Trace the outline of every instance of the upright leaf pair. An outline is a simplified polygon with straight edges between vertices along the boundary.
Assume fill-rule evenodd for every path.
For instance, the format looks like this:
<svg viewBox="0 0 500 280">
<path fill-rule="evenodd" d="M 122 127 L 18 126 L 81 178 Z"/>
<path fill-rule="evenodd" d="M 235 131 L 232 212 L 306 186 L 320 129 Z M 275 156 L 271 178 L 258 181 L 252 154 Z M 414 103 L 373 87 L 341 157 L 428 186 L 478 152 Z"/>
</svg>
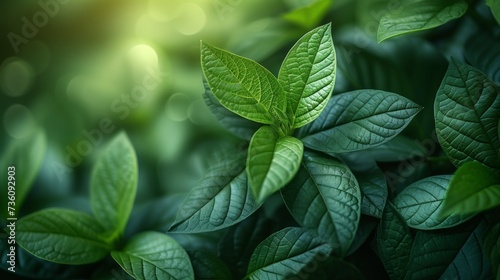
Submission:
<svg viewBox="0 0 500 280">
<path fill-rule="evenodd" d="M 268 125 L 260 128 L 252 137 L 247 160 L 247 171 L 252 191 L 257 200 L 261 201 L 287 184 L 298 170 L 303 152 L 303 145 L 301 141 L 291 136 L 295 128 L 301 127 L 316 119 L 326 106 L 334 87 L 336 66 L 335 50 L 332 41 L 330 23 L 319 27 L 304 35 L 289 52 L 282 65 L 277 79 L 267 70 L 257 62 L 235 55 L 202 42 L 202 67 L 210 89 L 221 104 L 229 110 L 249 120 Z"/>
</svg>

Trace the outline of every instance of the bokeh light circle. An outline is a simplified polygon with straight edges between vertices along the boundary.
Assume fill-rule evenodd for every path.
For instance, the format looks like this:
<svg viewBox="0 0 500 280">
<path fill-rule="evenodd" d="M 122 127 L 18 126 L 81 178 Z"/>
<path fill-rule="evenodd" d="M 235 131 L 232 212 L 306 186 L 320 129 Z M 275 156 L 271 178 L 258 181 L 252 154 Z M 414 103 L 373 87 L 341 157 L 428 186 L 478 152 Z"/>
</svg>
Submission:
<svg viewBox="0 0 500 280">
<path fill-rule="evenodd" d="M 16 58 L 13 58 L 6 60 L 0 69 L 0 85 L 3 92 L 7 95 L 13 97 L 19 97 L 24 95 L 30 88 L 33 82 L 34 76 L 34 71 L 30 64 L 23 60 Z"/>
<path fill-rule="evenodd" d="M 21 139 L 31 134 L 36 128 L 36 122 L 33 115 L 29 109 L 23 105 L 19 104 L 14 104 L 8 107 L 3 116 L 3 120 L 4 128 L 8 135 L 16 139 Z"/>
</svg>

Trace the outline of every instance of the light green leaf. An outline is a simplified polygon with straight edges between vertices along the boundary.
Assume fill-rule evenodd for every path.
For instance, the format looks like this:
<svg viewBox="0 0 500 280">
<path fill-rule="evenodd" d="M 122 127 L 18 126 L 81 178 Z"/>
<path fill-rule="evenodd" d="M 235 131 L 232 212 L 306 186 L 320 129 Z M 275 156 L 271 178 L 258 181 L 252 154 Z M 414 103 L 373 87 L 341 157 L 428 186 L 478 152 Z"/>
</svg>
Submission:
<svg viewBox="0 0 500 280">
<path fill-rule="evenodd" d="M 283 197 L 288 209 L 299 224 L 305 227 L 317 230 L 320 237 L 333 246 L 335 255 L 343 256 L 347 253 L 354 239 L 361 214 L 361 192 L 356 179 L 347 166 L 334 158 L 327 158 L 306 152 L 300 170 L 289 185 L 281 191 Z"/>
<path fill-rule="evenodd" d="M 446 215 L 440 213 L 443 209 L 443 203 L 445 195 L 451 180 L 451 175 L 439 175 L 420 180 L 408 186 L 400 193 L 396 197 L 393 202 L 396 208 L 404 219 L 409 227 L 424 230 L 432 230 L 453 227 L 462 223 L 475 216 L 456 211 L 453 211 Z"/>
<path fill-rule="evenodd" d="M 466 162 L 476 160 L 493 169 L 500 170 L 500 159 L 498 155 L 500 148 L 500 142 L 498 134 L 498 120 L 500 116 L 500 88 L 479 71 L 471 66 L 452 60 L 436 96 L 434 110 L 436 125 L 436 131 L 440 144 L 453 164 L 459 166 Z"/>
<path fill-rule="evenodd" d="M 312 149 L 329 153 L 340 153 L 356 151 L 371 148 L 391 140 L 404 129 L 421 109 L 418 105 L 403 97 L 396 94 L 378 90 L 360 90 L 339 94 L 332 97 L 322 114 L 313 122 L 303 127 L 297 133 L 305 135 L 302 139 L 304 145 Z"/>
<path fill-rule="evenodd" d="M 497 22 L 500 24 L 500 1 L 496 0 L 486 0 L 486 4 L 491 8 L 491 11 Z"/>
<path fill-rule="evenodd" d="M 204 74 L 209 85 L 213 93 L 222 105 L 231 111 L 241 116 L 253 121 L 266 124 L 273 124 L 278 117 L 277 112 L 286 112 L 286 99 L 283 90 L 275 77 L 266 69 L 254 61 L 242 57 L 228 52 L 205 43 L 201 44 L 201 61 Z"/>
<path fill-rule="evenodd" d="M 379 42 L 400 35 L 422 30 L 433 28 L 444 24 L 452 20 L 463 16 L 467 10 L 468 6 L 465 0 L 443 0 L 439 1 L 431 0 L 403 0 L 400 9 L 392 13 L 388 13 L 381 18 L 377 34 L 377 38 Z"/>
<path fill-rule="evenodd" d="M 208 251 L 198 250 L 189 250 L 187 252 L 190 258 L 193 268 L 195 277 L 197 280 L 201 280 L 205 279 L 207 280 L 222 279 L 234 279 L 230 271 L 224 262 L 218 257 L 212 253 Z"/>
<path fill-rule="evenodd" d="M 327 24 L 319 27 L 309 32 L 299 39 L 289 52 L 284 61 L 280 69 L 278 79 L 287 97 L 287 110 L 293 117 L 291 122 L 294 128 L 303 126 L 317 118 L 320 114 L 327 104 L 334 87 L 336 68 L 336 57 L 331 35 L 331 24 Z"/>
<path fill-rule="evenodd" d="M 376 239 L 377 243 L 377 250 L 387 272 L 391 279 L 404 279 L 406 274 L 413 242 L 413 239 L 409 229 L 404 220 L 392 204 L 388 203 L 385 208 L 383 214 L 380 224 L 377 230 L 377 235 Z"/>
<path fill-rule="evenodd" d="M 137 187 L 138 173 L 137 158 L 133 147 L 125 133 L 120 133 L 113 139 L 95 165 L 91 180 L 91 189 L 90 198 L 92 211 L 97 221 L 107 232 L 108 237 L 111 241 L 123 233 L 129 217 L 134 201 Z"/>
<path fill-rule="evenodd" d="M 304 6 L 299 7 L 283 15 L 284 19 L 299 26 L 310 29 L 317 25 L 322 19 L 328 11 L 332 3 L 330 0 L 315 0 L 317 1 L 312 1 L 308 4 Z"/>
<path fill-rule="evenodd" d="M 51 208 L 39 211 L 24 217 L 17 222 L 16 227 L 16 242 L 23 248 L 32 254 L 42 259 L 59 263 L 76 265 L 96 262 L 104 258 L 111 251 L 111 245 L 107 243 L 101 237 L 103 230 L 94 218 L 86 214 L 71 210 Z"/>
<path fill-rule="evenodd" d="M 469 213 L 474 214 L 500 205 L 500 181 L 496 174 L 488 168 L 477 162 L 467 162 L 460 167 L 453 176 L 449 187 L 446 193 L 446 197 L 442 209 L 443 215 L 452 212 L 467 214 Z"/>
<path fill-rule="evenodd" d="M 254 135 L 250 143 L 247 161 L 247 172 L 252 192 L 257 201 L 262 202 L 269 196 L 285 186 L 296 174 L 301 162 L 303 153 L 303 145 L 301 141 L 293 137 L 287 136 L 280 137 L 270 126 L 262 126 Z"/>
<path fill-rule="evenodd" d="M 317 266 L 319 262 L 326 260 L 331 250 L 330 246 L 324 243 L 309 231 L 301 228 L 286 228 L 273 234 L 260 243 L 253 253 L 245 279 L 265 280 L 266 279 L 285 279 L 285 277 L 298 273 L 309 264 L 315 262 Z"/>
<path fill-rule="evenodd" d="M 47 146 L 47 141 L 44 131 L 40 129 L 26 138 L 19 140 L 14 140 L 7 148 L 0 161 L 0 166 L 2 169 L 2 183 L 0 189 L 3 193 L 0 196 L 0 216 L 4 217 L 11 216 L 16 216 L 19 214 L 14 212 L 14 215 L 8 215 L 8 186 L 15 187 L 15 204 L 13 208 L 18 212 L 21 208 L 24 200 L 41 168 Z M 14 176 L 10 177 L 8 173 L 10 166 L 14 168 Z"/>
<path fill-rule="evenodd" d="M 226 154 L 220 161 L 211 166 L 203 177 L 197 184 L 188 194 L 179 210 L 175 221 L 168 231 L 176 232 L 202 232 L 218 230 L 235 224 L 243 220 L 254 212 L 260 207 L 249 190 L 247 176 L 245 169 L 245 159 L 246 153 L 231 155 Z"/>
<path fill-rule="evenodd" d="M 156 232 L 143 232 L 133 237 L 121 251 L 114 251 L 111 253 L 113 258 L 126 272 L 136 279 L 194 279 L 194 274 L 189 257 L 183 248 L 172 238 L 164 234 Z"/>
</svg>

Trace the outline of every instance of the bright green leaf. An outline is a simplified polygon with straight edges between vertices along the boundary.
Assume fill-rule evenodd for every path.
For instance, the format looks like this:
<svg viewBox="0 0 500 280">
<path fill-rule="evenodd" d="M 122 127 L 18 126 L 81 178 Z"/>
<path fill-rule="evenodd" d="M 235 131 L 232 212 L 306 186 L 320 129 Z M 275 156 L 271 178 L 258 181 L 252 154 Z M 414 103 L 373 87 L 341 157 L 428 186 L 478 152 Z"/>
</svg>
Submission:
<svg viewBox="0 0 500 280">
<path fill-rule="evenodd" d="M 409 226 L 413 228 L 425 230 L 437 229 L 453 227 L 466 221 L 475 215 L 466 214 L 461 212 L 453 212 L 447 215 L 442 215 L 443 203 L 445 195 L 451 180 L 451 176 L 447 175 L 439 175 L 420 180 L 406 187 L 394 200 L 394 205 Z"/>
<path fill-rule="evenodd" d="M 198 280 L 229 279 L 234 279 L 230 271 L 224 262 L 218 257 L 212 253 L 207 251 L 199 250 L 189 250 L 187 252 L 190 258 L 193 267 L 195 278 Z"/>
<path fill-rule="evenodd" d="M 356 151 L 371 148 L 391 140 L 405 128 L 416 114 L 420 111 L 421 107 L 407 99 L 396 94 L 378 90 L 372 90 L 368 89 L 349 92 L 333 96 L 322 114 L 313 122 L 303 127 L 297 133 L 305 135 L 302 139 L 304 145 L 312 149 L 329 153 L 340 153 Z"/>
<path fill-rule="evenodd" d="M 491 8 L 491 11 L 497 22 L 500 24 L 500 1 L 496 0 L 486 0 L 486 4 Z"/>
<path fill-rule="evenodd" d="M 303 153 L 303 145 L 301 141 L 293 137 L 287 136 L 280 137 L 270 126 L 262 126 L 254 135 L 251 140 L 247 160 L 247 172 L 251 189 L 257 201 L 262 202 L 269 196 L 285 186 L 296 174 L 301 162 Z"/>
<path fill-rule="evenodd" d="M 143 232 L 133 237 L 121 251 L 112 251 L 112 258 L 128 273 L 136 279 L 194 279 L 194 274 L 189 257 L 183 248 L 172 238 L 164 234 L 156 232 Z"/>
<path fill-rule="evenodd" d="M 283 15 L 284 19 L 299 26 L 310 29 L 317 25 L 322 19 L 328 11 L 332 3 L 330 0 L 316 0 L 304 6 L 299 7 Z"/>
<path fill-rule="evenodd" d="M 230 155 L 226 154 L 225 158 L 211 166 L 203 177 L 197 184 L 188 194 L 179 210 L 175 221 L 169 230 L 176 232 L 202 232 L 218 230 L 235 224 L 243 220 L 254 212 L 260 207 L 249 190 L 247 176 L 245 169 L 245 153 L 238 155 Z"/>
<path fill-rule="evenodd" d="M 422 30 L 430 29 L 444 24 L 452 20 L 463 16 L 467 10 L 468 6 L 465 0 L 443 0 L 439 1 L 431 0 L 404 0 L 401 6 L 398 10 L 383 16 L 380 20 L 377 36 L 378 41 L 381 42 L 387 39 L 400 35 Z"/>
<path fill-rule="evenodd" d="M 327 104 L 334 87 L 336 68 L 336 57 L 331 35 L 331 24 L 327 24 L 319 27 L 309 32 L 299 39 L 289 52 L 280 69 L 278 79 L 287 97 L 287 110 L 293 117 L 292 123 L 295 128 L 303 126 L 317 118 L 320 114 Z"/>
<path fill-rule="evenodd" d="M 500 181 L 496 174 L 488 168 L 477 162 L 467 162 L 457 170 L 452 179 L 449 187 L 446 193 L 446 197 L 442 210 L 444 214 L 452 212 L 461 213 L 465 214 L 470 213 L 474 214 L 500 205 Z"/>
<path fill-rule="evenodd" d="M 500 159 L 497 154 L 500 149 L 500 142 L 498 134 L 498 120 L 500 116 L 500 87 L 489 80 L 486 76 L 476 69 L 468 65 L 452 60 L 436 96 L 434 110 L 436 125 L 436 130 L 440 144 L 453 164 L 459 166 L 466 162 L 476 160 L 493 169 L 500 170 Z"/>
<path fill-rule="evenodd" d="M 355 236 L 361 213 L 361 192 L 356 179 L 347 166 L 335 159 L 323 157 L 310 153 L 306 153 L 299 171 L 289 185 L 281 191 L 287 207 L 298 223 L 305 227 L 318 230 L 318 235 L 331 244 L 337 255 L 344 256 L 350 248 Z"/>
<path fill-rule="evenodd" d="M 201 49 L 201 56 L 203 72 L 210 87 L 213 93 L 222 105 L 231 111 L 241 116 L 253 121 L 266 124 L 273 124 L 278 117 L 279 112 L 286 112 L 286 99 L 283 90 L 275 77 L 266 69 L 254 61 L 228 52 L 202 42 Z"/>
<path fill-rule="evenodd" d="M 377 232 L 377 250 L 387 272 L 391 279 L 404 279 L 407 269 L 413 242 L 413 239 L 409 229 L 404 220 L 392 204 L 388 203 L 385 208 Z"/>
<path fill-rule="evenodd" d="M 123 232 L 127 223 L 134 201 L 137 187 L 138 173 L 137 158 L 133 147 L 125 133 L 120 133 L 111 142 L 95 165 L 91 180 L 91 191 L 90 198 L 92 211 L 97 221 L 107 232 L 109 238 L 113 239 Z"/>
<path fill-rule="evenodd" d="M 260 243 L 254 252 L 250 261 L 246 279 L 264 280 L 267 279 L 284 279 L 288 276 L 299 273 L 301 269 L 310 264 L 318 265 L 319 262 L 326 260 L 331 250 L 330 246 L 324 243 L 309 231 L 301 228 L 286 228 L 273 234 Z"/>
<path fill-rule="evenodd" d="M 1 208 L 0 211 L 0 216 L 6 217 L 11 215 L 7 215 L 8 197 L 8 186 L 15 187 L 15 205 L 10 205 L 19 212 L 26 196 L 29 192 L 32 185 L 42 165 L 47 147 L 47 142 L 45 134 L 42 129 L 38 131 L 26 138 L 19 140 L 14 140 L 4 153 L 0 162 L 0 166 L 2 169 L 2 179 L 0 201 Z M 14 173 L 13 180 L 9 180 L 8 172 L 11 167 L 15 168 Z M 16 212 L 13 216 L 17 216 Z"/>
<path fill-rule="evenodd" d="M 111 245 L 106 243 L 101 237 L 103 230 L 94 218 L 86 214 L 71 210 L 49 208 L 26 216 L 19 220 L 16 225 L 16 241 L 19 245 L 32 254 L 40 258 L 50 261 L 65 264 L 71 264 L 76 265 L 96 262 L 104 258 L 111 251 Z"/>
</svg>

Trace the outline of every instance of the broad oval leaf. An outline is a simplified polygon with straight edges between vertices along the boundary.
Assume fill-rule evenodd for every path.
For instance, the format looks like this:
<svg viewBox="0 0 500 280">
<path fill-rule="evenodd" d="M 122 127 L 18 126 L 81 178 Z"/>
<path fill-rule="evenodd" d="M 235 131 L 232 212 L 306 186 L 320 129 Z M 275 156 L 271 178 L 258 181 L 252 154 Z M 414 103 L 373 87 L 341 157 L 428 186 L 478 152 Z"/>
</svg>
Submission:
<svg viewBox="0 0 500 280">
<path fill-rule="evenodd" d="M 209 85 L 215 96 L 224 107 L 237 114 L 250 120 L 261 123 L 268 124 L 274 123 L 279 113 L 286 111 L 286 98 L 282 88 L 276 78 L 266 69 L 256 62 L 231 53 L 202 42 L 201 49 L 201 61 L 204 74 Z"/>
<path fill-rule="evenodd" d="M 133 205 L 137 188 L 138 173 L 137 158 L 133 147 L 125 133 L 119 133 L 111 142 L 95 165 L 91 180 L 91 189 L 90 198 L 92 211 L 98 223 L 107 231 L 108 237 L 111 241 L 124 231 L 126 225 Z"/>
<path fill-rule="evenodd" d="M 286 136 L 280 137 L 270 126 L 262 126 L 254 135 L 251 140 L 247 160 L 247 172 L 249 179 L 251 190 L 257 201 L 262 202 L 270 195 L 284 187 L 296 174 L 301 162 L 303 153 L 303 145 L 301 141 L 291 136 Z"/>
<path fill-rule="evenodd" d="M 427 230 L 446 228 L 453 227 L 466 221 L 473 217 L 474 215 L 467 214 L 460 212 L 449 213 L 448 215 L 442 215 L 443 203 L 445 195 L 451 180 L 451 175 L 439 175 L 420 180 L 406 187 L 394 200 L 394 205 L 410 227 L 418 229 Z"/>
<path fill-rule="evenodd" d="M 84 213 L 65 209 L 50 208 L 36 212 L 24 217 L 17 222 L 16 227 L 16 242 L 27 251 L 39 258 L 58 263 L 76 265 L 96 262 L 104 258 L 111 250 L 111 245 L 101 238 L 103 230 L 94 218 Z"/>
<path fill-rule="evenodd" d="M 324 111 L 316 120 L 300 129 L 297 133 L 303 136 L 302 140 L 305 146 L 315 150 L 330 153 L 340 153 L 356 151 L 371 148 L 386 142 L 393 138 L 404 129 L 422 108 L 406 98 L 393 93 L 377 90 L 368 89 L 349 92 L 333 96 Z"/>
<path fill-rule="evenodd" d="M 404 279 L 407 269 L 413 243 L 413 239 L 409 229 L 404 220 L 392 204 L 388 203 L 385 208 L 383 214 L 380 224 L 377 230 L 377 235 L 376 239 L 377 249 L 381 260 L 387 272 L 391 279 Z"/>
<path fill-rule="evenodd" d="M 335 51 L 331 35 L 331 24 L 327 24 L 316 28 L 304 35 L 292 48 L 287 55 L 280 69 L 278 79 L 287 97 L 287 110 L 293 117 L 292 124 L 295 128 L 303 126 L 317 118 L 320 114 L 327 104 L 334 87 L 336 68 L 336 62 Z"/>
<path fill-rule="evenodd" d="M 245 154 L 237 155 L 226 155 L 223 159 L 209 168 L 204 176 L 192 190 L 188 194 L 179 210 L 175 221 L 168 231 L 179 232 L 202 232 L 218 230 L 235 224 L 243 220 L 257 210 L 261 206 L 256 201 L 249 189 L 247 175 L 245 169 Z"/>
<path fill-rule="evenodd" d="M 300 228 L 296 228 L 290 227 L 274 233 L 257 246 L 251 258 L 247 274 L 245 279 L 253 279 L 257 280 L 270 279 L 284 279 L 289 276 L 298 274 L 304 267 L 313 262 L 320 262 L 326 260 L 332 248 L 313 235 L 310 231 Z"/>
<path fill-rule="evenodd" d="M 114 251 L 111 253 L 113 258 L 126 272 L 136 279 L 194 279 L 194 272 L 189 257 L 184 249 L 172 238 L 164 234 L 156 232 L 143 232 L 133 237 L 121 251 Z"/>
<path fill-rule="evenodd" d="M 500 158 L 498 154 L 500 147 L 500 142 L 498 134 L 498 121 L 500 117 L 500 87 L 489 80 L 486 76 L 476 69 L 468 65 L 452 60 L 436 96 L 434 110 L 438 140 L 452 163 L 457 167 L 466 162 L 476 160 L 493 169 L 500 170 Z"/>
<path fill-rule="evenodd" d="M 388 13 L 381 18 L 378 29 L 377 36 L 378 41 L 381 42 L 385 40 L 399 35 L 432 28 L 442 25 L 456 18 L 463 16 L 467 10 L 468 6 L 466 1 L 462 0 L 442 0 L 438 1 L 432 0 L 404 0 L 398 10 L 391 13 Z"/>
<path fill-rule="evenodd" d="M 446 193 L 446 197 L 442 210 L 444 214 L 452 212 L 467 214 L 474 214 L 500 205 L 500 184 L 499 179 L 495 173 L 483 165 L 477 162 L 467 162 L 458 169 L 451 180 L 450 185 Z"/>
<path fill-rule="evenodd" d="M 3 182 L 0 188 L 2 195 L 0 195 L 0 206 L 1 204 L 0 215 L 5 217 L 13 215 L 7 215 L 8 205 L 8 186 L 15 187 L 15 209 L 19 212 L 26 196 L 29 192 L 32 185 L 36 177 L 39 172 L 43 162 L 47 145 L 46 135 L 43 130 L 39 129 L 34 133 L 26 138 L 19 140 L 14 140 L 7 148 L 0 161 L 0 167 L 4 170 L 1 177 Z M 8 180 L 8 176 L 9 167 L 14 167 L 15 181 Z"/>
<path fill-rule="evenodd" d="M 320 237 L 327 241 L 334 249 L 334 253 L 343 256 L 347 253 L 354 239 L 361 214 L 361 192 L 356 179 L 347 166 L 335 159 L 318 156 L 311 153 L 306 153 L 299 171 L 290 184 L 285 188 L 281 192 L 287 207 L 298 223 L 305 227 L 317 230 Z"/>
</svg>

